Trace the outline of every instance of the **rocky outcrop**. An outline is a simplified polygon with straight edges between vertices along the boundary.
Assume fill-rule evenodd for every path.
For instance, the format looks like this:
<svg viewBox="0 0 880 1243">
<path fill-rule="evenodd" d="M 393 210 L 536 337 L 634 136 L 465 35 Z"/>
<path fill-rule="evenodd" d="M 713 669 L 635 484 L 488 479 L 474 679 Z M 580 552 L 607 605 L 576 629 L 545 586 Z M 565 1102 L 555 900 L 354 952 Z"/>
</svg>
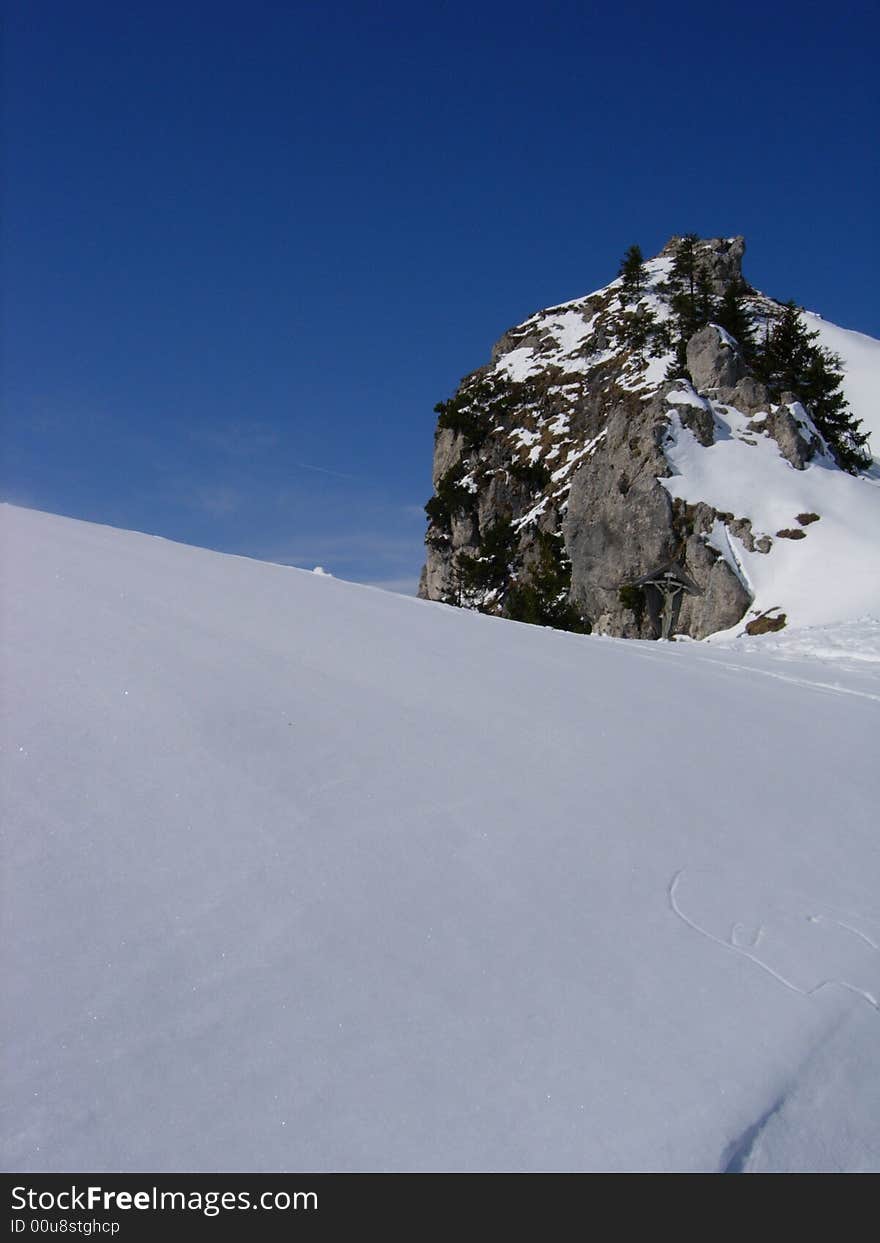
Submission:
<svg viewBox="0 0 880 1243">
<path fill-rule="evenodd" d="M 461 458 L 464 451 L 464 443 L 461 435 L 447 428 L 438 428 L 435 440 L 432 469 L 432 482 L 435 488 L 438 483 Z"/>
<path fill-rule="evenodd" d="M 790 394 L 783 394 L 790 399 L 791 404 L 781 404 L 750 423 L 750 430 L 760 434 L 767 433 L 777 444 L 781 454 L 796 470 L 803 470 L 821 446 L 820 438 L 811 427 L 806 413 Z M 795 410 L 800 416 L 796 417 Z"/>
<path fill-rule="evenodd" d="M 744 236 L 736 236 L 732 238 L 705 239 L 701 241 L 699 255 L 701 265 L 707 272 L 715 294 L 723 294 L 729 285 L 742 279 L 742 262 L 746 247 Z M 670 239 L 660 253 L 660 258 L 675 256 L 682 239 L 676 236 Z"/>
<path fill-rule="evenodd" d="M 723 330 L 714 325 L 708 325 L 693 335 L 686 347 L 687 364 L 694 386 L 700 391 L 734 387 L 746 376 L 747 368 L 737 349 L 736 344 Z"/>
<path fill-rule="evenodd" d="M 675 238 L 646 267 L 641 288 L 624 294 L 618 281 L 585 298 L 549 308 L 508 330 L 495 345 L 489 363 L 465 378 L 451 401 L 440 404 L 433 465 L 434 495 L 428 503 L 427 559 L 419 590 L 420 596 L 533 622 L 636 638 L 658 637 L 658 618 L 635 582 L 659 566 L 675 561 L 693 578 L 698 591 L 681 599 L 676 629 L 697 639 L 738 624 L 753 602 L 744 558 L 772 554 L 775 533 L 754 528 L 750 514 L 725 512 L 699 493 L 687 504 L 677 484 L 677 461 L 734 440 L 757 451 L 772 438 L 781 456 L 780 469 L 803 469 L 824 446 L 804 409 L 790 393 L 774 405 L 766 387 L 752 374 L 735 339 L 710 320 L 673 352 L 670 326 L 683 290 L 671 268 L 683 240 Z M 703 284 L 720 296 L 733 285 L 745 291 L 755 314 L 765 316 L 776 305 L 742 283 L 743 238 L 703 240 L 695 246 Z"/>
<path fill-rule="evenodd" d="M 706 398 L 700 397 L 690 385 L 674 383 L 668 391 L 664 389 L 666 400 L 666 414 L 670 407 L 674 408 L 681 425 L 691 431 L 700 444 L 707 447 L 715 442 L 715 417 L 711 403 Z"/>
<path fill-rule="evenodd" d="M 653 402 L 651 408 L 635 411 L 622 405 L 611 415 L 603 442 L 574 476 L 562 529 L 571 567 L 571 596 L 575 604 L 598 631 L 629 637 L 654 637 L 647 617 L 620 600 L 620 590 L 652 567 L 672 560 L 681 541 L 675 526 L 672 499 L 658 481 L 669 469 L 660 445 L 666 430 Z"/>
<path fill-rule="evenodd" d="M 684 597 L 676 629 L 696 639 L 703 639 L 714 633 L 736 626 L 742 619 L 752 601 L 752 594 L 736 571 L 720 556 L 698 537 L 693 537 L 687 542 L 685 554 L 688 565 L 697 580 L 705 584 L 702 595 Z"/>
<path fill-rule="evenodd" d="M 717 402 L 730 406 L 746 414 L 751 415 L 769 409 L 769 393 L 766 386 L 751 375 L 746 375 L 732 388 L 720 387 L 715 395 Z"/>
<path fill-rule="evenodd" d="M 707 540 L 720 515 L 710 505 L 686 506 L 674 502 L 661 481 L 671 473 L 663 448 L 667 432 L 667 413 L 676 385 L 663 385 L 656 397 L 637 411 L 624 407 L 612 414 L 602 446 L 576 474 L 572 483 L 563 532 L 572 567 L 571 596 L 599 631 L 622 637 L 657 638 L 657 623 L 624 589 L 649 570 L 676 559 L 686 565 L 702 590 L 699 596 L 688 596 L 680 605 L 677 629 L 698 639 L 738 623 L 752 599 L 741 577 Z M 695 406 L 682 406 L 684 414 L 700 413 Z"/>
</svg>

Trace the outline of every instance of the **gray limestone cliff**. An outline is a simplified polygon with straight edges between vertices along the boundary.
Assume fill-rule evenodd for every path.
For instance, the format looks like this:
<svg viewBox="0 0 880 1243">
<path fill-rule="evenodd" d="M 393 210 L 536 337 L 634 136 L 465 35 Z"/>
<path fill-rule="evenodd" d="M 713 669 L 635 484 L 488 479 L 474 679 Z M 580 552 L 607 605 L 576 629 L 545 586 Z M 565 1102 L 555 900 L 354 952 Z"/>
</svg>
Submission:
<svg viewBox="0 0 880 1243">
<path fill-rule="evenodd" d="M 418 593 L 425 598 L 541 624 L 635 638 L 659 637 L 657 614 L 636 581 L 655 569 L 674 562 L 685 568 L 700 592 L 682 599 L 676 630 L 698 639 L 739 624 L 754 598 L 737 549 L 768 556 L 774 533 L 753 530 L 750 515 L 720 509 L 709 495 L 683 498 L 675 485 L 679 458 L 710 453 L 719 439 L 735 436 L 745 445 L 771 444 L 781 468 L 801 470 L 825 445 L 792 393 L 774 404 L 730 332 L 710 321 L 676 343 L 682 292 L 674 266 L 683 241 L 675 237 L 643 269 L 635 289 L 625 289 L 620 279 L 590 295 L 540 312 L 503 334 L 486 365 L 464 378 L 452 399 L 439 403 L 433 465 L 434 494 L 427 505 L 426 560 Z M 743 240 L 737 238 L 694 241 L 703 295 L 712 306 L 735 288 L 758 331 L 778 306 L 742 281 Z"/>
</svg>

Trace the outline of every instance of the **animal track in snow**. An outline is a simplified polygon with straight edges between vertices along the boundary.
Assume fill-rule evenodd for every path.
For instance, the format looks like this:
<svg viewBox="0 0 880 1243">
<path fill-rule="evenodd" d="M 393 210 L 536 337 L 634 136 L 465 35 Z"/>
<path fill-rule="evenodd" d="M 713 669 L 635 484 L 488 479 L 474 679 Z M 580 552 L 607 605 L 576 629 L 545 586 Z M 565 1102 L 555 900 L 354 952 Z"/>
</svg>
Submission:
<svg viewBox="0 0 880 1243">
<path fill-rule="evenodd" d="M 824 930 L 841 929 L 845 940 L 818 947 L 812 938 L 795 937 L 792 945 L 791 930 L 797 926 L 789 917 L 783 921 L 781 931 L 789 931 L 788 944 L 775 947 L 763 922 L 750 933 L 744 923 L 735 921 L 727 938 L 713 932 L 687 913 L 682 906 L 679 889 L 685 870 L 681 869 L 673 875 L 668 888 L 668 899 L 672 912 L 691 929 L 710 941 L 749 960 L 787 989 L 799 995 L 809 997 L 830 986 L 836 986 L 859 996 L 880 1013 L 880 946 L 872 937 L 850 923 L 827 914 L 808 914 L 800 920 Z M 784 966 L 785 949 L 801 974 L 825 967 L 822 960 L 838 961 L 838 965 L 850 976 L 852 966 L 859 976 L 866 969 L 871 981 L 871 988 L 829 972 L 810 986 L 803 986 L 791 978 L 792 971 Z M 876 922 L 872 916 L 849 916 L 870 923 Z M 852 938 L 850 946 L 845 945 L 846 938 Z M 873 985 L 875 976 L 879 985 Z M 761 954 L 756 952 L 761 945 Z"/>
</svg>

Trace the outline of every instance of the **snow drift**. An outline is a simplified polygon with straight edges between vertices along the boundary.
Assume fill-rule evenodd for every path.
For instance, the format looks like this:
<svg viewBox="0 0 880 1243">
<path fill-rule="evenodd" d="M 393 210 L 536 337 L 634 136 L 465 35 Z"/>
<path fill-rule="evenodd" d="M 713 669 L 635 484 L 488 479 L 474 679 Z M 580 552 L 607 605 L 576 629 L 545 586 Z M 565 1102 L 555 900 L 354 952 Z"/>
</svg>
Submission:
<svg viewBox="0 0 880 1243">
<path fill-rule="evenodd" d="M 11 1170 L 711 1170 L 880 1168 L 880 857 L 876 827 L 880 647 L 876 622 L 768 637 L 768 646 L 632 643 L 542 630 L 269 565 L 4 506 L 0 534 L 6 597 L 3 613 L 5 1164 Z"/>
</svg>

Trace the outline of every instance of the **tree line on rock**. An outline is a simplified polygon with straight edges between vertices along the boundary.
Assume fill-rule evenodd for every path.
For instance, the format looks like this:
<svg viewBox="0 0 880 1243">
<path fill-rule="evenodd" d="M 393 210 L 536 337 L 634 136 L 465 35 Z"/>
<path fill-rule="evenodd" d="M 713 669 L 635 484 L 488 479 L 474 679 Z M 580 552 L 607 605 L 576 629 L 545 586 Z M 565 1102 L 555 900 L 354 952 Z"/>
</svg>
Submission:
<svg viewBox="0 0 880 1243">
<path fill-rule="evenodd" d="M 687 372 L 686 347 L 691 337 L 708 323 L 717 323 L 737 341 L 745 358 L 753 353 L 752 324 L 746 300 L 749 290 L 743 281 L 731 282 L 720 297 L 715 295 L 709 270 L 699 260 L 698 251 L 699 237 L 691 234 L 682 238 L 676 251 L 668 279 L 654 286 L 655 292 L 667 298 L 672 313 L 669 319 L 660 320 L 654 311 L 639 301 L 649 285 L 642 249 L 637 245 L 630 246 L 623 257 L 618 273 L 620 284 L 618 295 L 620 310 L 614 322 L 620 344 L 636 353 L 660 357 L 671 352 L 674 356 L 669 366 L 669 378 L 676 378 Z"/>
<path fill-rule="evenodd" d="M 819 332 L 806 327 L 801 309 L 792 301 L 782 304 L 776 316 L 767 320 L 763 338 L 757 340 L 748 303 L 751 290 L 741 279 L 729 282 L 720 296 L 715 294 L 710 272 L 700 259 L 700 240 L 695 233 L 682 237 L 674 254 L 668 279 L 654 289 L 667 298 L 672 316 L 662 322 L 649 307 L 638 304 L 649 282 L 640 246 L 629 246 L 618 271 L 620 312 L 617 320 L 618 340 L 636 354 L 673 355 L 667 374 L 670 379 L 687 375 L 687 341 L 710 322 L 722 328 L 734 339 L 745 362 L 777 401 L 784 392 L 790 392 L 804 404 L 840 467 L 854 474 L 869 467 L 868 436 L 860 431 L 861 421 L 854 418 L 842 391 L 842 361 L 839 355 L 818 344 Z"/>
</svg>

